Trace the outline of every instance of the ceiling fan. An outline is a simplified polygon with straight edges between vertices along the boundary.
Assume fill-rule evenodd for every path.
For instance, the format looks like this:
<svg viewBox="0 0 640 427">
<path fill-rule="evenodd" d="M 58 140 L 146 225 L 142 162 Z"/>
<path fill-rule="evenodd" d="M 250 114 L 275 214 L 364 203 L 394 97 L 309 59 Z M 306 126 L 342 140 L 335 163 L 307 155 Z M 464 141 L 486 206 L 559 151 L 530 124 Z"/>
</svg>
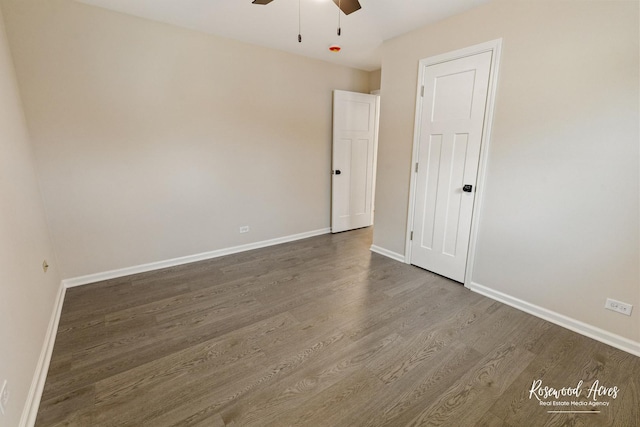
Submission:
<svg viewBox="0 0 640 427">
<path fill-rule="evenodd" d="M 362 8 L 358 0 L 332 0 L 342 11 L 346 16 Z M 253 0 L 252 3 L 255 4 L 264 5 L 268 4 L 274 0 Z"/>
</svg>

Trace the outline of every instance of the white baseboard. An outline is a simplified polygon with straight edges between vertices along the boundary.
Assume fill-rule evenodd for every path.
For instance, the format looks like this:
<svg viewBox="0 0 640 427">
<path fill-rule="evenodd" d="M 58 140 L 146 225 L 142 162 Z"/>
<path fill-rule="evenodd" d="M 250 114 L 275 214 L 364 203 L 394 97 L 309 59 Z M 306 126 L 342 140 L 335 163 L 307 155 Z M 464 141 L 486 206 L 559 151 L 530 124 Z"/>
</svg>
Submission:
<svg viewBox="0 0 640 427">
<path fill-rule="evenodd" d="M 74 278 L 64 279 L 62 282 L 65 287 L 69 288 L 140 273 L 206 260 L 237 253 L 266 247 L 330 233 L 330 227 L 316 230 L 248 244 L 227 248 L 161 261 L 88 275 Z"/>
<path fill-rule="evenodd" d="M 372 245 L 369 250 L 378 254 L 382 255 L 400 262 L 405 263 L 405 256 L 403 255 L 389 250 L 375 245 Z"/>
<path fill-rule="evenodd" d="M 637 356 L 640 356 L 640 343 L 577 320 L 533 304 L 487 287 L 473 282 L 467 287 L 473 291 L 505 304 L 573 331 L 580 334 L 604 343 Z"/>
<path fill-rule="evenodd" d="M 59 288 L 41 352 L 24 408 L 19 425 L 22 427 L 32 427 L 35 423 L 36 419 L 50 363 L 56 337 L 66 289 L 61 281 Z"/>
</svg>

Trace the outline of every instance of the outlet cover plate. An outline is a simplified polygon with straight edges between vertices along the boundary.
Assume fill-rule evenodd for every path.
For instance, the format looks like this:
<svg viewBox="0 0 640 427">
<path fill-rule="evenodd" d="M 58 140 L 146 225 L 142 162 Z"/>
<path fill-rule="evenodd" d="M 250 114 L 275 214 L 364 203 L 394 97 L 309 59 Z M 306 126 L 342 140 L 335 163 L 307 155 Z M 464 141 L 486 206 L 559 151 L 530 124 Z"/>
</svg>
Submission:
<svg viewBox="0 0 640 427">
<path fill-rule="evenodd" d="M 618 312 L 625 315 L 630 316 L 632 311 L 633 305 L 611 299 L 607 297 L 605 308 L 614 311 Z"/>
</svg>

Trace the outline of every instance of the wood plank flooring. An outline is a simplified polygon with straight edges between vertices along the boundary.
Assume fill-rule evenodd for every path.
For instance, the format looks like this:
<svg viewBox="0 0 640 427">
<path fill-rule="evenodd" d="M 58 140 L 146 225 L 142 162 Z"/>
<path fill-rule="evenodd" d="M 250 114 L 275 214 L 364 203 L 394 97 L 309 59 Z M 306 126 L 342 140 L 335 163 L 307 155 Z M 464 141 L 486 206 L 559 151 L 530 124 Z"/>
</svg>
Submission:
<svg viewBox="0 0 640 427">
<path fill-rule="evenodd" d="M 263 249 L 71 289 L 67 292 L 51 363 L 37 420 L 37 426 L 458 426 L 640 426 L 640 359 L 479 295 L 441 277 L 370 252 L 371 232 L 370 228 L 334 235 L 326 235 Z M 536 379 L 553 388 L 573 387 L 584 380 L 583 401 L 592 383 L 619 388 L 616 398 L 601 396 L 597 401 L 610 403 L 605 407 L 544 407 L 528 392 Z M 600 413 L 574 413 L 550 414 L 547 410 L 599 410 Z"/>
</svg>

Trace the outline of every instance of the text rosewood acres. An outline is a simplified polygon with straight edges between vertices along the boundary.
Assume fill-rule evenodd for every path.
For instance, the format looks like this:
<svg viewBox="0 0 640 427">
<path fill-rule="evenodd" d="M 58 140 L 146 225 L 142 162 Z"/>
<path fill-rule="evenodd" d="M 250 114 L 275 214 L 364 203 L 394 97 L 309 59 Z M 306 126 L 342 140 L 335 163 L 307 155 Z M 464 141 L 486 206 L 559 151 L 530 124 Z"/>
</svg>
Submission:
<svg viewBox="0 0 640 427">
<path fill-rule="evenodd" d="M 529 394 L 529 399 L 534 397 L 544 406 L 608 406 L 610 402 L 599 402 L 598 399 L 602 397 L 609 397 L 616 399 L 620 390 L 615 386 L 611 387 L 601 386 L 597 379 L 587 390 L 586 399 L 591 399 L 588 401 L 577 401 L 572 402 L 564 401 L 547 401 L 550 399 L 559 399 L 563 397 L 568 397 L 579 398 L 583 393 L 583 386 L 584 382 L 581 379 L 575 387 L 566 387 L 559 389 L 547 386 L 543 386 L 542 380 L 538 379 L 533 381 Z"/>
</svg>

